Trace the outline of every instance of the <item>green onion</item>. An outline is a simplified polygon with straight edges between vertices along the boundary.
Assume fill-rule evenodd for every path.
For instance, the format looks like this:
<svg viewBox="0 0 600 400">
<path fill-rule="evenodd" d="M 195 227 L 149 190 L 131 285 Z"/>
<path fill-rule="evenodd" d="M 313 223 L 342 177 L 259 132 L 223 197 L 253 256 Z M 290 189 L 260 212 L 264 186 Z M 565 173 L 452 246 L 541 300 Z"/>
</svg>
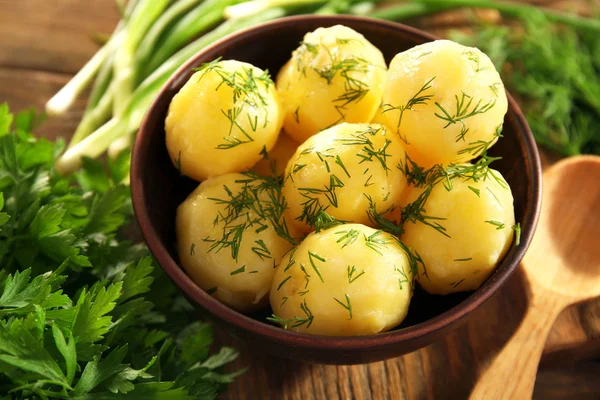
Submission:
<svg viewBox="0 0 600 400">
<path fill-rule="evenodd" d="M 136 54 L 136 63 L 138 66 L 145 65 L 151 58 L 155 50 L 160 43 L 160 39 L 165 35 L 172 25 L 176 23 L 180 17 L 188 15 L 189 10 L 203 2 L 203 0 L 181 0 L 176 3 L 160 16 L 148 31 L 144 38 L 137 49 Z"/>
<path fill-rule="evenodd" d="M 115 55 L 113 72 L 116 87 L 113 106 L 113 112 L 116 116 L 123 112 L 129 98 L 134 89 L 135 75 L 135 51 L 154 22 L 160 15 L 168 4 L 170 0 L 140 0 L 137 4 L 126 24 L 123 37 L 121 42 L 117 42 L 117 51 Z"/>
<path fill-rule="evenodd" d="M 141 66 L 140 80 L 145 78 L 158 68 L 172 55 L 179 49 L 195 37 L 213 27 L 224 19 L 224 10 L 228 5 L 239 3 L 239 0 L 206 0 L 203 4 L 193 9 L 174 25 L 166 34 L 165 40 L 156 48 L 146 64 Z"/>
</svg>

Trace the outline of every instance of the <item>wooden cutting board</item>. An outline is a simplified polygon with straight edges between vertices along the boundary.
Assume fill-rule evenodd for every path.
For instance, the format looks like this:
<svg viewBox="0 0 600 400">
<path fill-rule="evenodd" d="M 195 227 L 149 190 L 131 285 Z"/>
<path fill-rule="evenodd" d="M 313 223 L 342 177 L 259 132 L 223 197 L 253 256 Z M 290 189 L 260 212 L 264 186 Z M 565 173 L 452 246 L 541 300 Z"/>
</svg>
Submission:
<svg viewBox="0 0 600 400">
<path fill-rule="evenodd" d="M 217 332 L 217 342 L 233 345 L 242 351 L 233 368 L 249 367 L 248 371 L 233 384 L 223 398 L 238 399 L 464 399 L 490 356 L 497 352 L 518 324 L 527 300 L 527 291 L 520 273 L 516 273 L 500 292 L 469 317 L 465 324 L 436 343 L 408 355 L 383 362 L 357 366 L 327 366 L 302 364 L 261 354 L 228 337 L 227 332 Z M 41 110 L 44 104 L 93 53 L 96 47 L 90 38 L 95 34 L 110 32 L 119 18 L 113 0 L 61 0 L 53 2 L 42 0 L 0 0 L 0 102 L 8 101 L 13 111 L 33 106 Z M 600 314 L 600 298 L 567 310 L 558 318 L 548 339 L 538 375 L 534 397 L 542 399 L 600 399 Z M 65 117 L 49 120 L 38 133 L 51 138 L 59 136 L 68 137 L 74 130 L 85 103 L 80 101 L 75 109 Z M 464 25 L 473 19 L 473 13 L 451 12 L 413 23 L 440 35 L 450 26 Z M 560 8 L 577 8 L 581 2 L 574 1 L 544 1 Z M 543 153 L 545 166 L 549 165 L 557 159 Z M 492 20 L 498 17 L 488 12 L 479 16 Z"/>
</svg>

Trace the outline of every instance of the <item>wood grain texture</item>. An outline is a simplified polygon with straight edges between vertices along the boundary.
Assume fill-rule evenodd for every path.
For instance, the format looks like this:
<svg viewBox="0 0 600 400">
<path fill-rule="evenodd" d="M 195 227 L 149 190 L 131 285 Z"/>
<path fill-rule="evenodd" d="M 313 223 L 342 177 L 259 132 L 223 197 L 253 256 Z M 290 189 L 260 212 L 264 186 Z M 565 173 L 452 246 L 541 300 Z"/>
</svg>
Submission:
<svg viewBox="0 0 600 400">
<path fill-rule="evenodd" d="M 329 366 L 300 364 L 258 353 L 229 337 L 226 332 L 217 332 L 217 344 L 232 344 L 241 350 L 241 355 L 231 369 L 249 367 L 248 371 L 233 384 L 222 398 L 231 399 L 460 399 L 467 398 L 479 374 L 513 333 L 524 314 L 528 293 L 522 274 L 519 270 L 496 295 L 469 317 L 465 324 L 438 342 L 411 354 L 384 362 L 355 366 Z M 33 106 L 41 110 L 44 104 L 87 60 L 97 47 L 89 37 L 96 32 L 109 33 L 114 26 L 118 15 L 113 0 L 0 0 L 0 102 L 8 101 L 12 109 L 17 110 Z M 600 385 L 597 378 L 600 370 L 600 298 L 568 309 L 559 316 L 550 332 L 536 381 L 534 399 L 600 399 Z M 66 117 L 50 118 L 38 133 L 46 137 L 68 136 L 73 132 L 84 105 L 81 100 Z M 461 14 L 459 18 L 443 24 L 434 20 L 421 21 L 421 25 L 439 34 L 443 31 L 439 26 L 469 21 L 472 16 Z M 559 1 L 560 7 L 573 7 L 573 1 Z M 546 154 L 547 166 L 557 159 Z M 580 364 L 581 359 L 596 360 Z"/>
</svg>

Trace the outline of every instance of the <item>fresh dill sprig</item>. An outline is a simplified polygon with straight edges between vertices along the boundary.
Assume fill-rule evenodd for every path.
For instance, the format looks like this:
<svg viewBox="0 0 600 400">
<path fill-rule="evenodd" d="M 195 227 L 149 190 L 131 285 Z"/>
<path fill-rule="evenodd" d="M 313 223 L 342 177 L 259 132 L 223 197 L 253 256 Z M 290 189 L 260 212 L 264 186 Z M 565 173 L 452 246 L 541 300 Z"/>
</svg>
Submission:
<svg viewBox="0 0 600 400">
<path fill-rule="evenodd" d="M 348 283 L 352 283 L 363 275 L 365 274 L 365 270 L 363 270 L 359 273 L 355 265 L 352 266 L 348 265 L 347 270 Z"/>
<path fill-rule="evenodd" d="M 315 260 L 319 261 L 323 263 L 327 260 L 317 254 L 310 251 L 308 251 L 309 259 L 309 261 L 313 269 L 323 284 L 324 280 L 320 271 L 320 270 L 316 264 Z"/>
<path fill-rule="evenodd" d="M 391 243 L 391 240 L 382 236 L 383 232 L 382 230 L 378 230 L 370 235 L 363 234 L 365 245 L 370 249 L 374 251 L 380 255 L 384 255 L 381 250 Z"/>
<path fill-rule="evenodd" d="M 350 134 L 346 137 L 336 139 L 336 142 L 340 142 L 343 146 L 357 146 L 359 149 L 355 156 L 360 159 L 359 164 L 366 163 L 378 163 L 387 174 L 390 169 L 388 165 L 387 160 L 390 155 L 387 150 L 391 142 L 387 137 L 385 140 L 383 146 L 377 146 L 374 144 L 372 139 L 380 133 L 385 127 L 368 126 L 363 129 L 357 131 Z M 344 171 L 349 175 L 345 168 Z"/>
<path fill-rule="evenodd" d="M 231 276 L 235 275 L 245 272 L 246 266 L 244 265 L 238 269 L 235 270 L 230 273 Z"/>
<path fill-rule="evenodd" d="M 301 310 L 305 315 L 305 317 L 298 317 L 296 316 L 290 319 L 283 319 L 279 317 L 274 314 L 270 317 L 267 318 L 267 320 L 278 324 L 284 328 L 284 329 L 288 329 L 288 327 L 297 328 L 305 325 L 305 328 L 308 329 L 313 322 L 314 316 L 310 310 L 305 299 L 300 305 Z"/>
<path fill-rule="evenodd" d="M 360 231 L 355 229 L 350 229 L 348 230 L 341 230 L 334 233 L 336 235 L 341 235 L 337 241 L 335 242 L 338 243 L 342 243 L 341 247 L 342 249 L 349 245 L 353 244 L 356 241 L 360 234 Z"/>
<path fill-rule="evenodd" d="M 425 94 L 428 90 L 432 88 L 432 83 L 436 77 L 434 76 L 429 80 L 408 100 L 406 104 L 395 106 L 391 104 L 382 104 L 383 109 L 382 113 L 385 113 L 395 111 L 399 111 L 398 120 L 396 127 L 396 132 L 404 142 L 408 144 L 406 137 L 400 134 L 400 129 L 404 112 L 407 110 L 413 111 L 415 106 L 420 105 L 426 105 L 428 101 L 432 99 L 433 94 Z"/>
<path fill-rule="evenodd" d="M 264 177 L 252 171 L 242 173 L 243 177 L 235 182 L 241 187 L 234 192 L 227 186 L 223 187 L 226 197 L 208 199 L 225 208 L 214 218 L 213 225 L 222 227 L 222 233 L 220 237 L 204 237 L 203 241 L 210 244 L 208 252 L 218 252 L 225 249 L 229 249 L 233 259 L 237 262 L 245 231 L 250 230 L 259 233 L 271 226 L 279 236 L 293 244 L 297 244 L 299 240 L 291 235 L 283 215 L 287 205 L 281 193 L 281 180 L 277 177 Z M 263 240 L 256 240 L 250 249 L 262 260 L 272 258 L 270 250 Z"/>
<path fill-rule="evenodd" d="M 515 240 L 515 246 L 519 246 L 520 245 L 521 231 L 521 227 L 520 223 L 516 223 L 516 224 L 511 227 L 511 228 L 514 232 Z"/>
<path fill-rule="evenodd" d="M 412 290 L 413 286 L 414 280 L 409 280 L 404 268 L 398 268 L 395 264 L 394 266 L 394 271 L 399 273 L 400 274 L 400 278 L 398 278 L 399 288 L 401 290 L 403 290 L 403 283 L 409 284 L 408 285 L 410 290 Z"/>
<path fill-rule="evenodd" d="M 345 303 L 334 297 L 332 298 L 345 309 L 349 312 L 349 320 L 352 320 L 353 316 L 352 307 L 348 294 L 345 294 L 345 298 L 346 302 Z"/>
<path fill-rule="evenodd" d="M 415 201 L 407 205 L 402 211 L 402 216 L 401 218 L 402 224 L 409 222 L 414 223 L 419 222 L 431 227 L 446 237 L 451 238 L 446 232 L 446 228 L 437 221 L 443 221 L 447 219 L 445 218 L 430 216 L 426 215 L 425 204 L 432 190 L 432 186 L 428 186 L 419 196 Z"/>
<path fill-rule="evenodd" d="M 493 220 L 487 220 L 483 222 L 493 225 L 496 227 L 496 230 L 500 230 L 504 229 L 505 225 L 505 224 L 499 221 Z"/>
<path fill-rule="evenodd" d="M 448 112 L 439 102 L 435 102 L 435 104 L 441 112 L 441 114 L 436 113 L 433 115 L 447 123 L 443 128 L 447 128 L 451 125 L 458 123 L 464 123 L 464 120 L 471 118 L 477 115 L 486 113 L 494 107 L 496 103 L 495 99 L 489 101 L 489 102 L 482 104 L 482 99 L 479 99 L 470 110 L 469 108 L 473 102 L 474 98 L 461 91 L 461 97 L 455 94 L 455 109 L 454 113 Z"/>
</svg>

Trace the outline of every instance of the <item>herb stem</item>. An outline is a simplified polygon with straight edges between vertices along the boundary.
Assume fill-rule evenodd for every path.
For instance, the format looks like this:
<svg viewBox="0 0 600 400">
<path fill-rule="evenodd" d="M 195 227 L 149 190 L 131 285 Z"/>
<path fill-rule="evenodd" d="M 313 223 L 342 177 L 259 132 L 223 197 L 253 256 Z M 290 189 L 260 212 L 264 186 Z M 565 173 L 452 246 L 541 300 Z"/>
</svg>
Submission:
<svg viewBox="0 0 600 400">
<path fill-rule="evenodd" d="M 107 59 L 111 42 L 109 42 L 97 51 L 94 55 L 74 77 L 51 98 L 46 104 L 45 108 L 48 115 L 62 115 L 70 108 L 75 100 L 88 86 L 102 65 Z"/>
</svg>

